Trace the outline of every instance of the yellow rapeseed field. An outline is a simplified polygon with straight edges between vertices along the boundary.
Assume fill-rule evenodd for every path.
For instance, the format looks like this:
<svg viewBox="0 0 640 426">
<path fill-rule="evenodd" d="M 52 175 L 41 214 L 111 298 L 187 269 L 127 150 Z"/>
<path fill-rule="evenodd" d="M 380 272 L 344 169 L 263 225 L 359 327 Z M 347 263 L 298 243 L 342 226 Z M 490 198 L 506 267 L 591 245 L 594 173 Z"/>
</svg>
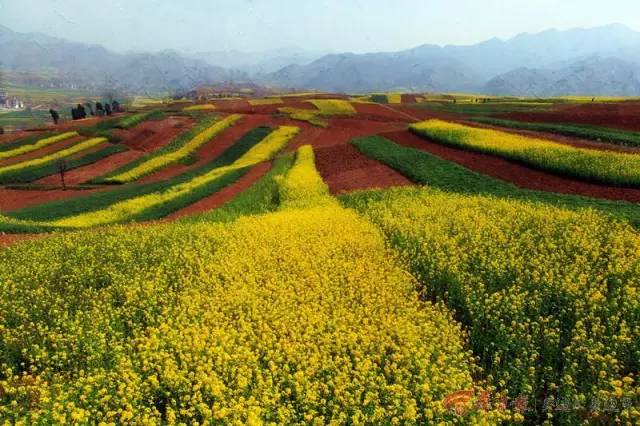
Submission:
<svg viewBox="0 0 640 426">
<path fill-rule="evenodd" d="M 629 186 L 640 186 L 640 156 L 634 154 L 579 148 L 544 139 L 540 139 L 489 129 L 485 129 L 439 120 L 429 120 L 414 124 L 410 127 L 414 132 L 438 142 L 476 151 L 497 155 L 544 170 L 585 180 L 614 185 Z"/>
<path fill-rule="evenodd" d="M 280 98 L 264 98 L 262 99 L 251 99 L 248 101 L 250 105 L 254 106 L 265 105 L 282 104 L 283 100 Z"/>
<path fill-rule="evenodd" d="M 336 115 L 355 115 L 356 111 L 349 101 L 337 99 L 317 99 L 308 101 L 317 107 L 321 115 L 331 116 Z"/>
<path fill-rule="evenodd" d="M 371 198 L 356 198 L 352 205 L 378 225 L 421 282 L 425 298 L 442 301 L 455 311 L 468 330 L 471 346 L 490 382 L 500 389 L 508 391 L 512 400 L 523 396 L 530 407 L 547 401 L 548 408 L 528 415 L 540 422 L 553 415 L 560 424 L 578 424 L 586 418 L 578 407 L 586 407 L 596 417 L 605 403 L 609 408 L 605 415 L 613 422 L 636 424 L 640 421 L 640 392 L 638 362 L 640 354 L 640 236 L 630 226 L 589 211 L 573 212 L 545 205 L 487 197 L 450 194 L 428 189 L 384 191 Z M 555 410 L 563 404 L 572 408 Z"/>
<path fill-rule="evenodd" d="M 188 106 L 183 108 L 183 111 L 187 112 L 200 111 L 209 111 L 216 110 L 216 109 L 215 105 L 211 104 L 197 104 L 199 105 L 194 105 Z"/>
<path fill-rule="evenodd" d="M 443 406 L 443 399 L 453 392 L 473 389 L 474 360 L 464 346 L 464 335 L 452 316 L 440 305 L 418 300 L 413 277 L 404 271 L 374 225 L 332 201 L 315 170 L 309 147 L 300 150 L 295 166 L 282 181 L 284 204 L 279 212 L 240 219 L 231 224 L 172 225 L 78 233 L 29 242 L 0 251 L 1 390 L 0 417 L 11 423 L 216 424 L 427 424 L 431 423 L 494 424 L 510 418 L 509 414 L 474 410 L 454 414 Z"/>
</svg>

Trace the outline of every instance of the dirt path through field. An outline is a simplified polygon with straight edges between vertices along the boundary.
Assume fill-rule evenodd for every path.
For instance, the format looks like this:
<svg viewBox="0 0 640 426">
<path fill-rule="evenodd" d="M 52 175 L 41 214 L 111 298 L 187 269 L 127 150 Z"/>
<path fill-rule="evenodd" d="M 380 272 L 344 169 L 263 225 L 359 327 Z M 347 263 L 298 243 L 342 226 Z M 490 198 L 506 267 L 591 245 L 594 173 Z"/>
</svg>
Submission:
<svg viewBox="0 0 640 426">
<path fill-rule="evenodd" d="M 505 181 L 510 182 L 522 188 L 552 192 L 579 195 L 597 198 L 615 200 L 622 200 L 636 203 L 640 202 L 640 189 L 614 187 L 584 182 L 550 174 L 523 166 L 498 157 L 485 154 L 467 151 L 447 146 L 425 140 L 407 131 L 380 134 L 384 137 L 403 146 L 418 149 L 456 163 L 471 170 Z"/>
</svg>

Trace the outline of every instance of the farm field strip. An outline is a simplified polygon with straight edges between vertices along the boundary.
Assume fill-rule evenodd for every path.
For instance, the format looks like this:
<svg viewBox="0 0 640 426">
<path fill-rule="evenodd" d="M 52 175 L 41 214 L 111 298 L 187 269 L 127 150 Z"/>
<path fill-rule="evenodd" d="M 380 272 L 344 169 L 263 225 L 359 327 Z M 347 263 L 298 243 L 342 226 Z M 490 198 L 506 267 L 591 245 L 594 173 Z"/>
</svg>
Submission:
<svg viewBox="0 0 640 426">
<path fill-rule="evenodd" d="M 391 93 L 386 95 L 387 99 L 387 103 L 392 104 L 401 104 L 402 102 L 402 94 L 400 93 Z"/>
<path fill-rule="evenodd" d="M 78 132 L 67 132 L 60 134 L 39 139 L 29 144 L 30 140 L 24 142 L 18 141 L 19 145 L 14 141 L 11 146 L 5 145 L 0 145 L 0 160 L 18 156 L 29 152 L 36 151 L 42 148 L 73 137 L 78 136 Z"/>
<path fill-rule="evenodd" d="M 258 127 L 250 130 L 236 140 L 234 144 L 229 147 L 214 159 L 202 166 L 165 180 L 148 183 L 135 183 L 109 189 L 98 194 L 93 194 L 68 200 L 56 201 L 4 213 L 8 217 L 25 221 L 42 222 L 54 220 L 105 209 L 116 203 L 148 194 L 164 191 L 179 184 L 187 182 L 214 169 L 230 165 L 257 144 L 261 142 L 272 130 L 271 128 Z M 4 230 L 3 225 L 0 221 L 0 230 Z"/>
<path fill-rule="evenodd" d="M 6 217 L 2 219 L 6 227 L 43 228 L 85 228 L 133 220 L 141 218 L 160 217 L 176 209 L 174 203 L 187 204 L 183 200 L 194 201 L 216 191 L 240 178 L 251 166 L 270 159 L 292 139 L 298 134 L 298 128 L 282 126 L 269 134 L 259 143 L 251 148 L 239 158 L 230 165 L 216 168 L 193 178 L 185 182 L 174 185 L 161 192 L 155 192 L 121 201 L 100 210 L 80 214 L 73 216 L 45 222 L 25 221 Z M 162 213 L 154 213 L 154 208 Z"/>
<path fill-rule="evenodd" d="M 640 155 L 577 148 L 547 140 L 527 137 L 499 131 L 472 127 L 439 120 L 429 120 L 411 125 L 410 129 L 417 134 L 439 143 L 451 145 L 456 147 L 498 156 L 549 172 L 598 183 L 619 186 L 640 187 Z"/>
<path fill-rule="evenodd" d="M 343 115 L 355 115 L 356 111 L 349 101 L 337 99 L 313 99 L 308 101 L 315 106 L 320 112 L 320 115 L 330 116 Z"/>
<path fill-rule="evenodd" d="M 72 186 L 73 182 L 67 182 L 66 177 L 69 172 L 73 172 L 80 168 L 94 164 L 99 161 L 128 151 L 127 146 L 116 144 L 111 144 L 106 142 L 64 159 L 65 181 Z M 53 161 L 40 166 L 18 171 L 5 178 L 12 183 L 35 183 L 40 184 L 39 179 L 50 178 L 51 183 L 60 184 L 59 172 L 60 172 L 58 161 Z M 75 182 L 77 184 L 83 182 Z"/>
<path fill-rule="evenodd" d="M 362 153 L 391 167 L 406 176 L 414 182 L 447 192 L 470 195 L 494 196 L 500 199 L 526 201 L 573 210 L 582 210 L 591 209 L 629 222 L 640 230 L 640 194 L 637 194 L 637 203 L 594 198 L 583 196 L 550 192 L 549 190 L 539 190 L 521 188 L 505 180 L 474 171 L 468 167 L 474 167 L 487 159 L 470 158 L 466 167 L 455 162 L 460 160 L 457 156 L 443 158 L 435 154 L 412 147 L 411 146 L 424 143 L 419 139 L 407 147 L 398 144 L 407 143 L 405 135 L 394 134 L 387 137 L 375 136 L 354 139 L 352 142 Z M 505 164 L 492 164 L 488 167 L 495 168 L 504 168 Z M 535 180 L 535 177 L 525 175 L 523 181 Z M 503 162 L 510 164 L 506 160 L 496 159 Z M 398 143 L 391 142 L 398 138 Z"/>
<path fill-rule="evenodd" d="M 157 120 L 161 119 L 164 115 L 163 111 L 156 110 L 152 110 L 154 111 L 143 112 L 130 115 L 124 117 L 118 120 L 114 127 L 122 129 L 128 129 L 132 128 L 145 121 L 150 120 Z"/>
<path fill-rule="evenodd" d="M 211 104 L 198 104 L 200 105 L 196 105 L 188 106 L 183 108 L 183 111 L 187 112 L 202 111 L 212 111 L 216 110 L 216 109 L 215 105 Z"/>
<path fill-rule="evenodd" d="M 171 150 L 171 143 L 166 149 L 151 154 L 150 156 L 144 157 L 138 162 L 132 166 L 127 166 L 127 169 L 119 173 L 115 172 L 101 179 L 106 183 L 125 183 L 134 181 L 143 176 L 147 175 L 168 165 L 186 159 L 193 154 L 203 145 L 209 142 L 216 136 L 242 118 L 242 116 L 233 114 L 227 117 L 210 125 L 196 134 L 189 140 Z M 196 131 L 200 130 L 199 126 L 194 132 L 187 133 L 190 135 Z M 202 123 L 208 124 L 207 118 Z"/>
<path fill-rule="evenodd" d="M 36 422 L 99 419 L 112 423 L 172 422 L 189 424 L 204 419 L 243 424 L 261 421 L 279 424 L 358 422 L 383 425 L 401 419 L 407 423 L 449 422 L 462 419 L 442 406 L 442 398 L 461 389 L 474 389 L 475 362 L 466 349 L 460 327 L 443 307 L 418 299 L 414 280 L 390 254 L 379 231 L 370 222 L 333 201 L 314 175 L 308 149 L 280 184 L 297 190 L 283 190 L 286 205 L 276 212 L 221 224 L 168 225 L 133 228 L 114 228 L 101 233 L 81 232 L 25 243 L 0 252 L 0 308 L 5 314 L 0 318 L 6 350 L 2 354 L 6 378 L 2 388 L 14 404 L 0 405 L 0 416 L 13 423 L 26 419 Z M 509 418 L 508 414 L 477 411 L 462 414 L 463 421 L 492 424 Z M 21 391 L 38 393 L 40 403 L 33 407 L 26 398 L 17 399 Z M 32 366 L 25 389 L 21 363 Z M 33 327 L 9 327 L 9 321 Z M 166 403 L 153 403 L 160 394 Z"/>
<path fill-rule="evenodd" d="M 45 156 L 6 166 L 0 168 L 0 183 L 12 183 L 17 181 L 21 181 L 21 177 L 23 173 L 28 173 L 30 170 L 52 165 L 58 160 L 65 159 L 74 155 L 91 149 L 108 141 L 104 138 L 92 138 L 78 143 L 72 146 Z"/>
<path fill-rule="evenodd" d="M 285 102 L 280 98 L 265 98 L 263 99 L 251 99 L 247 102 L 252 106 L 269 105 L 271 105 L 283 104 Z"/>
<path fill-rule="evenodd" d="M 640 420 L 640 413 L 634 409 L 640 401 L 639 387 L 636 382 L 640 356 L 640 321 L 637 314 L 640 309 L 640 235 L 628 225 L 592 211 L 570 211 L 551 206 L 492 197 L 447 193 L 427 187 L 420 189 L 399 189 L 358 193 L 341 198 L 346 206 L 354 208 L 378 225 L 390 243 L 420 282 L 426 299 L 445 303 L 468 330 L 471 347 L 490 383 L 513 398 L 525 395 L 529 406 L 539 408 L 527 414 L 530 422 L 538 424 L 550 419 L 541 407 L 545 398 L 560 395 L 571 403 L 605 397 L 616 409 L 615 417 L 634 423 Z M 577 424 L 587 420 L 578 409 L 552 413 L 554 420 L 564 424 Z"/>
<path fill-rule="evenodd" d="M 634 147 L 640 147 L 640 132 L 627 131 L 618 129 L 591 125 L 564 123 L 546 123 L 526 122 L 485 117 L 478 117 L 474 118 L 470 118 L 469 121 L 509 128 L 527 130 L 547 132 L 588 139 L 610 144 Z"/>
</svg>

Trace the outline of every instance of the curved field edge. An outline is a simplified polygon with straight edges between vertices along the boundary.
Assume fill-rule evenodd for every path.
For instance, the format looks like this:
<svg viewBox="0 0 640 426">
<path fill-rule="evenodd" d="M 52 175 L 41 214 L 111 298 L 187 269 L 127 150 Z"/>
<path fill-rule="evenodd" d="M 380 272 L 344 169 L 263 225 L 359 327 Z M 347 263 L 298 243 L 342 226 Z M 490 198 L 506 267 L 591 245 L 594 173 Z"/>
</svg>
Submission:
<svg viewBox="0 0 640 426">
<path fill-rule="evenodd" d="M 194 127 L 185 130 L 179 134 L 168 144 L 113 171 L 103 176 L 93 179 L 90 183 L 101 184 L 110 184 L 127 183 L 130 179 L 121 181 L 116 178 L 126 176 L 136 170 L 141 168 L 144 164 L 174 154 L 207 130 L 219 122 L 218 116 L 205 116 L 200 118 Z M 158 165 L 152 170 L 148 170 L 140 176 L 153 172 L 159 168 L 161 168 L 181 159 L 174 159 L 175 161 L 171 160 L 162 165 Z M 188 153 L 180 158 L 186 161 L 188 160 Z"/>
<path fill-rule="evenodd" d="M 581 180 L 609 185 L 635 187 L 640 186 L 640 157 L 634 154 L 578 148 L 543 139 L 533 138 L 495 130 L 477 128 L 440 120 L 429 120 L 409 126 L 412 132 L 435 142 L 463 149 L 485 153 L 497 156 L 548 172 L 566 176 Z"/>
<path fill-rule="evenodd" d="M 226 166 L 231 164 L 272 132 L 273 128 L 265 127 L 258 127 L 247 132 L 219 156 L 204 166 L 164 181 L 142 184 L 131 184 L 121 187 L 115 187 L 111 190 L 70 199 L 52 202 L 3 213 L 7 217 L 20 220 L 43 221 L 63 218 L 102 209 L 117 202 L 154 192 L 162 191 L 170 187 L 187 181 L 201 174 L 216 168 Z"/>
<path fill-rule="evenodd" d="M 449 192 L 472 195 L 492 195 L 499 198 L 526 201 L 574 210 L 591 209 L 622 219 L 627 220 L 636 227 L 640 227 L 640 208 L 638 204 L 621 201 L 612 201 L 579 196 L 530 190 L 519 188 L 513 184 L 474 172 L 461 166 L 428 153 L 415 149 L 401 146 L 381 136 L 363 137 L 350 142 L 364 154 L 393 168 L 415 182 Z"/>
<path fill-rule="evenodd" d="M 447 304 L 469 332 L 471 346 L 491 384 L 504 391 L 514 400 L 522 397 L 531 410 L 526 416 L 536 424 L 553 418 L 564 425 L 592 421 L 593 412 L 574 410 L 554 412 L 544 405 L 551 399 L 569 404 L 595 404 L 604 399 L 617 408 L 603 415 L 607 421 L 638 421 L 640 414 L 634 409 L 640 402 L 640 389 L 637 382 L 640 354 L 639 284 L 640 280 L 640 235 L 628 225 L 592 211 L 571 211 L 545 205 L 486 196 L 449 193 L 427 186 L 420 189 L 399 189 L 358 193 L 341 197 L 344 205 L 355 209 L 380 227 L 389 243 L 403 259 L 422 284 L 424 298 Z"/>
<path fill-rule="evenodd" d="M 527 122 L 487 117 L 474 117 L 466 120 L 484 124 L 493 125 L 507 128 L 547 132 L 588 139 L 610 144 L 634 147 L 640 147 L 640 132 L 635 132 L 593 125 L 583 125 L 567 123 L 545 123 Z"/>
<path fill-rule="evenodd" d="M 306 208 L 288 208 L 223 224 L 176 224 L 129 229 L 116 227 L 103 233 L 81 232 L 15 246 L 0 252 L 1 295 L 3 336 L 3 396 L 0 413 L 11 421 L 64 422 L 98 418 L 106 422 L 173 422 L 216 421 L 232 423 L 389 423 L 397 421 L 422 424 L 435 421 L 495 424 L 509 414 L 471 410 L 459 416 L 445 408 L 441 402 L 451 392 L 475 388 L 471 375 L 476 371 L 459 327 L 443 307 L 417 299 L 414 280 L 398 264 L 375 227 L 354 212 L 340 207 L 322 188 L 311 167 L 313 158 L 303 152 L 282 182 L 287 204 Z M 20 392 L 37 392 L 40 403 L 34 407 Z M 303 187 L 308 181 L 309 191 L 290 190 Z"/>
<path fill-rule="evenodd" d="M 37 232 L 89 227 L 140 220 L 147 220 L 162 217 L 211 194 L 238 180 L 254 165 L 269 160 L 291 140 L 297 135 L 299 129 L 294 127 L 281 126 L 274 131 L 258 128 L 245 140 L 241 139 L 235 149 L 229 148 L 231 152 L 223 153 L 219 162 L 214 162 L 198 174 L 159 191 L 150 192 L 144 195 L 139 195 L 110 204 L 101 209 L 80 213 L 70 216 L 38 222 L 5 217 L 0 222 L 0 226 L 7 232 Z M 228 165 L 218 166 L 218 164 L 231 161 Z M 264 137 L 258 140 L 253 134 Z"/>
<path fill-rule="evenodd" d="M 4 145 L 0 145 L 1 150 L 0 151 L 0 159 L 5 159 L 13 157 L 38 150 L 45 147 L 68 139 L 79 135 L 77 132 L 66 132 L 64 133 L 43 137 L 33 140 L 33 143 L 26 143 L 31 141 L 30 137 L 23 141 L 18 140 L 19 144 L 9 149 Z"/>
<path fill-rule="evenodd" d="M 124 145 L 114 144 L 107 143 L 105 147 L 93 152 L 67 159 L 64 159 L 64 171 L 66 172 L 88 165 L 92 164 L 100 160 L 122 152 L 128 151 L 128 147 Z M 60 164 L 55 160 L 37 167 L 31 167 L 12 174 L 6 178 L 7 183 L 29 183 L 45 177 L 60 173 Z"/>
</svg>

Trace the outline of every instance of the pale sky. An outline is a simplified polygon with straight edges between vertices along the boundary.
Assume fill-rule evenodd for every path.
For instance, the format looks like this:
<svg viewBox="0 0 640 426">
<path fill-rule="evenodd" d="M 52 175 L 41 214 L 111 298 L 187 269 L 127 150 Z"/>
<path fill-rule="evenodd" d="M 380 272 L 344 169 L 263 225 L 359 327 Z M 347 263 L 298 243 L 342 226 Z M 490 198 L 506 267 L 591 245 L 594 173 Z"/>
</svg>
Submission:
<svg viewBox="0 0 640 426">
<path fill-rule="evenodd" d="M 156 51 L 169 48 L 189 52 L 230 50 L 261 51 L 275 48 L 295 46 L 314 51 L 351 52 L 393 51 L 410 48 L 423 44 L 470 44 L 494 37 L 508 38 L 523 32 L 538 32 L 551 28 L 563 29 L 621 23 L 640 31 L 640 0 L 0 0 L 0 24 L 21 32 L 39 32 L 75 41 L 102 45 L 116 51 Z"/>
</svg>

